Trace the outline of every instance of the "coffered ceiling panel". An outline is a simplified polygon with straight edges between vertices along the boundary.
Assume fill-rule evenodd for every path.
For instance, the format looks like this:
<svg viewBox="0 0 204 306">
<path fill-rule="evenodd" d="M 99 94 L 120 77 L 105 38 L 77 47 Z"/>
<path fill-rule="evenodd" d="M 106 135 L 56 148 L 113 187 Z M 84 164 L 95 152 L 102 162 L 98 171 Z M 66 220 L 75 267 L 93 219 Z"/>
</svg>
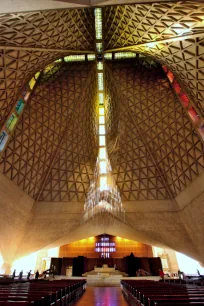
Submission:
<svg viewBox="0 0 204 306">
<path fill-rule="evenodd" d="M 92 174 L 95 163 L 97 151 L 97 142 L 95 120 L 96 87 L 95 80 L 95 65 L 88 63 L 86 64 L 72 64 L 66 65 L 66 69 L 57 72 L 46 81 L 43 78 L 36 88 L 30 100 L 25 109 L 22 117 L 14 132 L 13 137 L 3 155 L 0 167 L 2 173 L 14 182 L 22 189 L 35 199 L 41 199 L 45 201 L 81 200 L 85 196 Z"/>
<path fill-rule="evenodd" d="M 185 40 L 166 43 L 158 43 L 154 45 L 139 46 L 135 46 L 132 50 L 142 54 L 149 55 L 156 59 L 161 63 L 169 66 L 170 69 L 177 75 L 179 80 L 184 84 L 185 90 L 191 97 L 200 113 L 204 115 L 204 35 L 196 38 L 190 38 Z"/>
<path fill-rule="evenodd" d="M 118 6 L 108 6 L 104 8 L 105 30 L 105 39 L 106 49 L 123 47 L 138 44 L 166 39 L 189 34 L 201 33 L 204 29 L 203 19 L 204 21 L 204 4 L 200 2 L 197 3 L 193 1 L 180 1 L 176 2 L 171 2 L 147 4 L 141 4 Z"/>
<path fill-rule="evenodd" d="M 93 13 L 93 9 L 72 9 L 40 11 L 34 12 L 21 13 L 5 14 L 0 16 L 0 45 L 16 46 L 46 48 L 80 50 L 93 49 L 93 41 L 94 37 L 93 30 L 94 19 Z"/>
<path fill-rule="evenodd" d="M 108 140 L 109 152 L 113 169 L 117 184 L 120 189 L 123 200 L 136 200 L 173 198 L 178 194 L 193 180 L 203 171 L 204 163 L 203 146 L 183 108 L 172 92 L 169 81 L 166 78 L 160 66 L 154 67 L 147 67 L 141 64 L 134 67 L 134 62 L 127 64 L 119 64 L 121 63 L 108 64 L 106 68 L 106 86 L 107 100 L 106 111 L 108 118 Z"/>
<path fill-rule="evenodd" d="M 128 50 L 134 51 L 138 53 L 152 56 L 155 59 L 168 66 L 174 72 L 185 87 L 200 114 L 204 115 L 204 72 L 203 70 L 204 64 L 204 6 L 203 2 L 186 1 L 172 2 L 148 4 L 104 7 L 105 29 L 105 37 L 106 49 L 113 49 L 117 51 Z"/>
<path fill-rule="evenodd" d="M 3 125 L 14 103 L 16 103 L 19 92 L 22 88 L 31 78 L 34 74 L 52 60 L 57 57 L 57 52 L 34 51 L 12 50 L 0 50 L 0 127 Z"/>
</svg>

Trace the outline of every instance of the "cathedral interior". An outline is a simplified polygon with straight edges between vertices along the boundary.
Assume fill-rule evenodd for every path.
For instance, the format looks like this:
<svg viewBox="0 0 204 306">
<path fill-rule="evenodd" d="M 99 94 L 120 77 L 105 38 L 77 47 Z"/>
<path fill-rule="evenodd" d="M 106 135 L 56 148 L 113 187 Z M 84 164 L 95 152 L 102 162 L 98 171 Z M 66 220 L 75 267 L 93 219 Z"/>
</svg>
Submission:
<svg viewBox="0 0 204 306">
<path fill-rule="evenodd" d="M 160 247 L 166 247 L 185 254 L 204 264 L 204 146 L 204 1 L 121 1 L 117 0 L 45 1 L 25 1 L 15 0 L 12 6 L 9 1 L 0 8 L 0 199 L 0 250 L 4 263 L 10 266 L 14 260 L 45 248 L 49 249 L 105 233 Z M 125 219 L 103 211 L 83 222 L 84 204 L 95 174 L 98 152 L 104 139 L 111 171 L 125 214 Z M 105 117 L 101 139 L 98 123 Z"/>
</svg>

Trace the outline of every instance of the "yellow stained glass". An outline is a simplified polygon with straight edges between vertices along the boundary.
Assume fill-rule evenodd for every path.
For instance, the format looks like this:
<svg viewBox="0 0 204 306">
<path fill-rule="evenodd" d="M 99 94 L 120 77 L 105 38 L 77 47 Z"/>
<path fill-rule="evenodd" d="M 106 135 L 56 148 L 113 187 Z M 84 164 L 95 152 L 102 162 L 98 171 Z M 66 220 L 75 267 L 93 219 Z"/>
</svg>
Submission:
<svg viewBox="0 0 204 306">
<path fill-rule="evenodd" d="M 102 9 L 100 8 L 96 8 L 95 11 L 95 27 L 96 35 L 96 39 L 102 39 Z"/>
<path fill-rule="evenodd" d="M 104 103 L 104 97 L 103 93 L 99 93 L 99 105 L 105 104 Z"/>
<path fill-rule="evenodd" d="M 103 63 L 102 62 L 98 62 L 97 65 L 97 69 L 99 70 L 103 70 Z"/>
<path fill-rule="evenodd" d="M 101 136 L 100 134 L 99 139 L 99 145 L 101 146 L 105 146 L 105 136 Z"/>
<path fill-rule="evenodd" d="M 103 116 L 99 116 L 99 124 L 105 124 L 105 117 Z"/>
<path fill-rule="evenodd" d="M 102 43 L 100 42 L 95 44 L 97 45 L 96 46 L 97 52 L 100 52 L 98 53 L 102 52 Z"/>
<path fill-rule="evenodd" d="M 74 61 L 72 62 L 77 61 L 85 61 L 85 55 L 72 55 L 64 57 L 64 61 L 67 62 L 71 62 Z"/>
<path fill-rule="evenodd" d="M 40 75 L 40 72 L 37 72 L 35 75 L 35 79 L 37 80 Z"/>
<path fill-rule="evenodd" d="M 62 62 L 62 58 L 58 59 L 55 61 L 55 63 Z"/>
<path fill-rule="evenodd" d="M 100 135 L 104 135 L 105 133 L 105 125 L 99 125 L 99 133 Z"/>
<path fill-rule="evenodd" d="M 104 56 L 104 58 L 108 60 L 112 60 L 112 53 L 105 53 Z"/>
<path fill-rule="evenodd" d="M 30 90 L 31 89 L 32 90 L 35 85 L 36 81 L 34 77 L 29 81 Z"/>
<path fill-rule="evenodd" d="M 103 73 L 98 73 L 98 89 L 99 91 L 103 91 Z"/>
<path fill-rule="evenodd" d="M 88 54 L 87 59 L 88 57 L 88 61 L 95 60 L 96 59 L 96 55 L 94 54 Z"/>
<path fill-rule="evenodd" d="M 136 53 L 132 52 L 117 52 L 119 53 L 115 53 L 114 56 L 115 59 L 132 58 L 135 58 L 136 57 Z"/>
<path fill-rule="evenodd" d="M 100 107 L 99 110 L 99 115 L 104 115 L 105 111 L 104 113 L 104 107 Z"/>
<path fill-rule="evenodd" d="M 106 157 L 106 152 L 105 148 L 99 148 L 99 158 L 101 159 L 105 159 Z"/>
</svg>

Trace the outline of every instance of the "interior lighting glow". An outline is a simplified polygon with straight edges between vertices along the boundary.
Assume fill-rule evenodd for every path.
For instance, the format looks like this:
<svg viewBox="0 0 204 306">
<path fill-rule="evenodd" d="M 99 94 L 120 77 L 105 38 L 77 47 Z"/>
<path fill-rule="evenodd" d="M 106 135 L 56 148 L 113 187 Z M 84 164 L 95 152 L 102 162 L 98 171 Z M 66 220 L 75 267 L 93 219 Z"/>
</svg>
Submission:
<svg viewBox="0 0 204 306">
<path fill-rule="evenodd" d="M 85 61 L 85 55 L 72 55 L 64 57 L 64 61 L 67 62 L 81 61 Z"/>
<path fill-rule="evenodd" d="M 99 125 L 99 134 L 101 135 L 105 135 L 105 125 Z"/>
<path fill-rule="evenodd" d="M 104 115 L 105 113 L 104 107 L 100 107 L 99 110 L 99 115 Z"/>
<path fill-rule="evenodd" d="M 21 258 L 15 261 L 14 262 L 12 266 L 12 270 L 16 269 L 16 274 L 18 274 L 23 268 L 23 274 L 26 275 L 29 270 L 33 270 L 31 271 L 34 272 L 36 264 L 37 258 L 37 252 L 36 252 Z"/>
<path fill-rule="evenodd" d="M 204 267 L 201 266 L 198 261 L 195 260 L 181 253 L 177 252 L 176 251 L 176 255 L 178 263 L 179 269 L 185 273 L 186 274 L 197 274 L 197 268 L 200 272 L 200 274 L 204 274 Z"/>
<path fill-rule="evenodd" d="M 105 53 L 104 56 L 105 59 L 108 60 L 112 60 L 112 53 Z"/>
<path fill-rule="evenodd" d="M 0 267 L 3 265 L 4 261 L 2 255 L 0 253 Z M 0 271 L 1 274 L 3 271 Z"/>
<path fill-rule="evenodd" d="M 99 124 L 105 124 L 105 116 L 99 116 Z"/>
<path fill-rule="evenodd" d="M 59 247 L 55 247 L 57 248 L 54 248 L 47 250 L 47 256 L 50 257 L 59 257 Z"/>
<path fill-rule="evenodd" d="M 156 46 L 156 42 L 151 42 L 153 43 L 148 43 L 147 46 L 151 48 L 155 48 Z"/>
<path fill-rule="evenodd" d="M 62 62 L 62 58 L 58 59 L 54 62 L 56 63 L 58 63 Z"/>
<path fill-rule="evenodd" d="M 105 159 L 106 157 L 106 152 L 105 148 L 99 148 L 99 159 Z"/>
<path fill-rule="evenodd" d="M 117 59 L 134 58 L 136 57 L 136 53 L 130 52 L 118 52 L 114 54 L 114 58 Z"/>
<path fill-rule="evenodd" d="M 102 62 L 98 62 L 97 65 L 97 69 L 99 70 L 103 70 L 103 63 Z"/>
<path fill-rule="evenodd" d="M 100 134 L 99 139 L 99 145 L 101 146 L 105 146 L 105 136 L 101 136 Z"/>
<path fill-rule="evenodd" d="M 88 61 L 91 61 L 96 59 L 96 55 L 94 54 L 88 54 L 87 59 L 88 57 Z"/>
<path fill-rule="evenodd" d="M 98 53 L 101 53 L 102 51 L 102 42 L 98 42 L 100 43 L 96 43 L 96 49 Z"/>
<path fill-rule="evenodd" d="M 103 73 L 98 73 L 98 89 L 99 91 L 103 91 Z"/>
<path fill-rule="evenodd" d="M 181 28 L 177 28 L 175 29 L 174 27 L 173 29 L 176 33 L 177 34 L 181 35 L 184 34 L 191 32 L 191 29 Z"/>
<path fill-rule="evenodd" d="M 95 16 L 95 27 L 96 35 L 96 39 L 102 39 L 102 10 L 101 8 L 97 8 L 94 10 Z"/>
<path fill-rule="evenodd" d="M 104 103 L 104 97 L 103 93 L 99 93 L 99 105 L 103 105 Z"/>
<path fill-rule="evenodd" d="M 100 190 L 103 190 L 107 189 L 107 177 L 105 176 L 101 176 L 100 179 Z"/>
<path fill-rule="evenodd" d="M 100 161 L 99 165 L 100 173 L 101 174 L 106 174 L 107 172 L 107 165 L 106 161 Z"/>
</svg>

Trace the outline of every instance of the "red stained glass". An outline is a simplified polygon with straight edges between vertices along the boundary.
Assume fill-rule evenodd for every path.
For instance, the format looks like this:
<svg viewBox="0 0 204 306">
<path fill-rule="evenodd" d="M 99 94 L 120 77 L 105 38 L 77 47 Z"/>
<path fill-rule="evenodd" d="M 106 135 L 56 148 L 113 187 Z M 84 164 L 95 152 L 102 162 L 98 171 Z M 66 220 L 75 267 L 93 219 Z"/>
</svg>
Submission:
<svg viewBox="0 0 204 306">
<path fill-rule="evenodd" d="M 190 117 L 195 124 L 198 124 L 200 120 L 200 118 L 193 107 L 191 107 L 188 111 L 188 113 Z"/>
<path fill-rule="evenodd" d="M 179 94 L 181 90 L 181 88 L 177 81 L 175 80 L 174 79 L 173 85 L 174 91 L 177 93 L 175 94 Z"/>
<path fill-rule="evenodd" d="M 170 82 L 172 83 L 174 79 L 174 74 L 170 71 L 168 71 L 167 76 Z"/>
<path fill-rule="evenodd" d="M 184 107 L 187 108 L 189 104 L 189 100 L 186 94 L 185 93 L 181 93 L 179 96 L 181 102 Z"/>
<path fill-rule="evenodd" d="M 168 67 L 166 66 L 162 66 L 163 69 L 166 74 L 168 71 Z"/>
</svg>

